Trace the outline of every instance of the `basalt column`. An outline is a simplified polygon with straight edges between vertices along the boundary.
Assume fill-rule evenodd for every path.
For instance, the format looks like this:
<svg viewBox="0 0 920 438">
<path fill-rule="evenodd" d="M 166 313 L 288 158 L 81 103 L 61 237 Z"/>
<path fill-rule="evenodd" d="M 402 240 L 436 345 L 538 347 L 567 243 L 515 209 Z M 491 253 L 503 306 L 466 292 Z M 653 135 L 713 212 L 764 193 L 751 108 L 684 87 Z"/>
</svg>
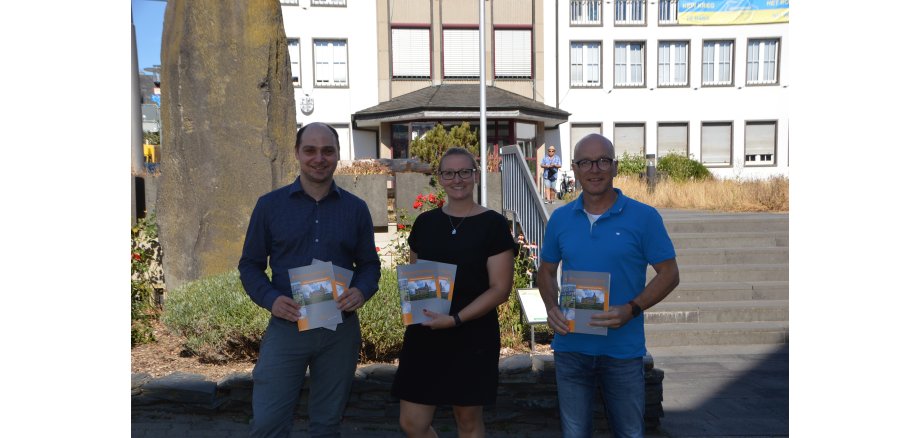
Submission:
<svg viewBox="0 0 920 438">
<path fill-rule="evenodd" d="M 295 128 L 294 97 L 287 44 L 279 2 L 275 0 L 239 0 L 203 1 L 169 0 L 165 13 L 162 49 L 162 146 L 161 177 L 156 207 L 167 289 L 172 289 L 196 278 L 234 269 L 237 264 L 251 211 L 259 195 L 293 181 L 296 175 L 296 162 L 293 155 Z"/>
</svg>

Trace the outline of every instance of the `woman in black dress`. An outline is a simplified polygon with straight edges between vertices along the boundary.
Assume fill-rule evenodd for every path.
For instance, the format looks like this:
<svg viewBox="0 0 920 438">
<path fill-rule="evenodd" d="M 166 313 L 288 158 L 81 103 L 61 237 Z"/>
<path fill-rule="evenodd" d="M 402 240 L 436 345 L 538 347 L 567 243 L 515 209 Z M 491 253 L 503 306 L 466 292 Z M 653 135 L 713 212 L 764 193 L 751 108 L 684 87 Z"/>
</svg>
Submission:
<svg viewBox="0 0 920 438">
<path fill-rule="evenodd" d="M 457 268 L 450 314 L 442 314 L 425 310 L 431 321 L 407 327 L 392 390 L 393 395 L 400 399 L 400 426 L 409 437 L 438 437 L 431 425 L 437 405 L 452 405 L 459 437 L 484 437 L 483 405 L 495 403 L 497 390 L 500 337 L 496 307 L 508 299 L 512 283 L 513 259 L 517 248 L 504 217 L 473 202 L 473 193 L 479 172 L 472 154 L 463 148 L 450 148 L 441 159 L 437 176 L 447 195 L 447 203 L 441 208 L 422 213 L 416 220 L 408 239 L 411 263 L 419 259 L 455 264 Z"/>
</svg>

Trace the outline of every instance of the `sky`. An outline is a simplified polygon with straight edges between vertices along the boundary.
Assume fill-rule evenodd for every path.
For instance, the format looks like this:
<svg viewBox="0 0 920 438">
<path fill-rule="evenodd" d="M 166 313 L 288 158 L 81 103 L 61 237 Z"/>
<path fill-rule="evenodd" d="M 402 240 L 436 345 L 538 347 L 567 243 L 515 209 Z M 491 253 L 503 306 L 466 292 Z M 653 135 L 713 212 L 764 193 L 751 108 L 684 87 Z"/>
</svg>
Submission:
<svg viewBox="0 0 920 438">
<path fill-rule="evenodd" d="M 162 35 L 164 14 L 167 2 L 160 0 L 131 0 L 133 21 L 135 28 L 138 58 L 138 68 L 143 73 L 145 68 L 160 64 L 160 50 Z"/>
</svg>

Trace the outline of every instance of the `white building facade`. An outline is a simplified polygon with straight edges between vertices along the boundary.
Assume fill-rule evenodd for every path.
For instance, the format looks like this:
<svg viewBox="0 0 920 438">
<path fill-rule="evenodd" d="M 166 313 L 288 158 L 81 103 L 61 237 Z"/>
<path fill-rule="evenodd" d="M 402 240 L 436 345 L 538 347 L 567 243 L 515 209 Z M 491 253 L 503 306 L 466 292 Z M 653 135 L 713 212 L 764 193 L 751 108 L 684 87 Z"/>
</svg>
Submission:
<svg viewBox="0 0 920 438">
<path fill-rule="evenodd" d="M 773 175 L 788 175 L 790 159 L 788 89 L 791 79 L 785 64 L 789 51 L 788 24 L 788 0 L 751 1 L 767 8 L 786 6 L 784 22 L 760 24 L 690 25 L 678 24 L 678 0 L 544 0 L 548 23 L 555 21 L 555 26 L 546 25 L 546 80 L 547 86 L 545 102 L 571 113 L 568 123 L 560 126 L 558 150 L 567 169 L 570 164 L 574 144 L 587 133 L 598 132 L 613 140 L 617 154 L 654 154 L 659 158 L 672 151 L 687 155 L 702 163 L 715 175 L 725 178 L 764 178 Z M 735 14 L 734 22 L 743 22 L 744 17 Z M 710 2 L 708 6 L 718 8 L 721 2 Z M 694 3 L 680 0 L 681 8 Z"/>
<path fill-rule="evenodd" d="M 342 161 L 378 157 L 377 138 L 372 132 L 351 129 L 351 113 L 378 104 L 376 11 L 374 3 L 369 1 L 364 6 L 354 4 L 366 2 L 351 0 L 280 0 L 290 56 L 295 93 L 297 127 L 316 121 L 325 122 L 336 128 L 339 134 Z"/>
</svg>

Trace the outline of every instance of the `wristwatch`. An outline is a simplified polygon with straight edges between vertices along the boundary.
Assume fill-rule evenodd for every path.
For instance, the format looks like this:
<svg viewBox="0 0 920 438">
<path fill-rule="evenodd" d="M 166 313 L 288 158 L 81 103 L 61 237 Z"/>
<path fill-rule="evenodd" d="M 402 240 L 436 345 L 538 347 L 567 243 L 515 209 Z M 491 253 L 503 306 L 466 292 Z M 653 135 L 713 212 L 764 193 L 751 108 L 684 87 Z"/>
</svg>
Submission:
<svg viewBox="0 0 920 438">
<path fill-rule="evenodd" d="M 642 309 L 638 304 L 631 300 L 627 303 L 631 306 L 632 310 L 632 316 L 633 318 L 637 317 L 641 314 L 643 310 Z"/>
</svg>

